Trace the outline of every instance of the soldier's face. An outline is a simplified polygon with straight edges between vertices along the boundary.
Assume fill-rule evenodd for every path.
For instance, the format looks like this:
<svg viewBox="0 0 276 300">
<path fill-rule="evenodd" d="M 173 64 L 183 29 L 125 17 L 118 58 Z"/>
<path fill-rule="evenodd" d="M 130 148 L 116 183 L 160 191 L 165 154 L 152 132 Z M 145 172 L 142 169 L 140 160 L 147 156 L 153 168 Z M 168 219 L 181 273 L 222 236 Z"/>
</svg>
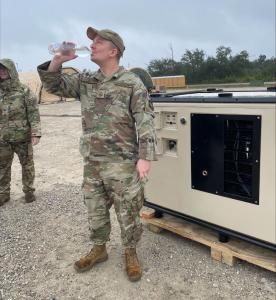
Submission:
<svg viewBox="0 0 276 300">
<path fill-rule="evenodd" d="M 111 58 L 116 57 L 117 53 L 117 51 L 116 47 L 114 47 L 110 41 L 104 39 L 99 36 L 96 36 L 93 41 L 93 42 L 90 47 L 92 51 L 91 58 L 92 61 L 98 64 L 99 64 L 103 63 L 107 61 Z"/>
<path fill-rule="evenodd" d="M 0 80 L 2 80 L 2 81 L 10 78 L 8 70 L 4 67 L 5 66 L 0 65 Z"/>
</svg>

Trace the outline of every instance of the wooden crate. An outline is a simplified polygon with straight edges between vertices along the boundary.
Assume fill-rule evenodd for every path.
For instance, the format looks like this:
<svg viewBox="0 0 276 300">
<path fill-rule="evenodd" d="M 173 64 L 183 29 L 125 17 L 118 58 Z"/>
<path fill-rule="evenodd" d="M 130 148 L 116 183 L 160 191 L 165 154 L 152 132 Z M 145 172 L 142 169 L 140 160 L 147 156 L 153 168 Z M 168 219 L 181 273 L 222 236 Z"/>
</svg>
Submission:
<svg viewBox="0 0 276 300">
<path fill-rule="evenodd" d="M 178 75 L 176 76 L 166 76 L 156 77 L 152 77 L 153 82 L 156 87 L 164 86 L 166 88 L 186 88 L 185 77 L 184 75 Z"/>
<path fill-rule="evenodd" d="M 145 222 L 149 224 L 149 228 L 152 232 L 159 233 L 164 229 L 175 233 L 179 235 L 210 247 L 211 253 L 211 257 L 216 260 L 227 264 L 228 265 L 233 266 L 238 259 L 243 260 L 276 273 L 276 252 L 252 244 L 236 238 L 232 238 L 226 243 L 222 243 L 218 241 L 218 235 L 216 231 L 204 227 L 166 214 L 161 218 L 154 218 L 154 210 L 150 209 L 146 209 L 141 212 L 141 217 Z"/>
</svg>

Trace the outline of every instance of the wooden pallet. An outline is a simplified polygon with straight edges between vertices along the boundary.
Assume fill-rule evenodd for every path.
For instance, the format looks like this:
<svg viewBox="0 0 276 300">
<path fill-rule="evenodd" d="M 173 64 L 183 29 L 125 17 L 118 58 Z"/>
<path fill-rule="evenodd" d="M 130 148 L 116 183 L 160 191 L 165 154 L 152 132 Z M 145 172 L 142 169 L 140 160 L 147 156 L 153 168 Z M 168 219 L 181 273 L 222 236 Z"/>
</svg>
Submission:
<svg viewBox="0 0 276 300">
<path fill-rule="evenodd" d="M 154 209 L 146 209 L 141 212 L 141 217 L 149 226 L 149 230 L 156 233 L 160 233 L 164 229 L 173 232 L 182 236 L 210 247 L 211 251 L 211 257 L 216 260 L 227 264 L 228 265 L 233 266 L 238 259 L 243 260 L 276 273 L 276 252 L 249 243 L 236 238 L 232 238 L 226 243 L 222 243 L 218 241 L 218 236 L 217 232 L 204 227 L 166 214 L 161 218 L 154 218 Z"/>
</svg>

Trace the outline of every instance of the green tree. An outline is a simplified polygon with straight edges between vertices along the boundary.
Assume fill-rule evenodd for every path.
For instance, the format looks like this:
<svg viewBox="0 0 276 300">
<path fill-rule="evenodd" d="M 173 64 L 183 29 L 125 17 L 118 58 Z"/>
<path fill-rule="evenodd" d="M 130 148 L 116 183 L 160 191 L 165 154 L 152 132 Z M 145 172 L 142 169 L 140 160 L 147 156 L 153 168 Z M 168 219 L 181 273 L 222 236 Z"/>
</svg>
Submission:
<svg viewBox="0 0 276 300">
<path fill-rule="evenodd" d="M 197 48 L 194 50 L 190 50 L 186 49 L 179 62 L 171 58 L 156 59 L 149 62 L 148 69 L 149 73 L 153 76 L 185 75 L 188 84 L 197 83 L 212 83 L 235 82 L 247 82 L 252 80 L 272 81 L 276 81 L 276 57 L 268 58 L 262 54 L 256 60 L 250 61 L 248 51 L 244 50 L 233 56 L 231 47 L 219 46 L 216 50 L 216 55 L 207 57 L 204 51 Z"/>
<path fill-rule="evenodd" d="M 232 57 L 230 62 L 231 76 L 240 78 L 249 74 L 250 65 L 249 56 L 248 52 L 244 50 L 238 54 Z"/>
<path fill-rule="evenodd" d="M 197 48 L 195 50 L 189 51 L 191 50 L 186 50 L 181 59 L 181 63 L 183 64 L 183 70 L 185 74 L 189 74 L 188 83 L 200 82 L 201 79 L 204 71 L 205 57 L 205 53 L 204 51 Z"/>
<path fill-rule="evenodd" d="M 181 75 L 182 73 L 182 65 L 178 62 L 175 61 L 171 59 L 165 58 L 161 58 L 163 59 L 156 59 L 149 62 L 148 69 L 149 73 L 153 76 L 164 76 Z"/>
<path fill-rule="evenodd" d="M 223 78 L 231 76 L 231 65 L 230 67 L 231 62 L 232 56 L 231 57 L 232 50 L 230 47 L 220 46 L 216 49 L 216 59 L 218 66 L 217 64 L 216 77 L 217 79 L 222 80 Z"/>
</svg>

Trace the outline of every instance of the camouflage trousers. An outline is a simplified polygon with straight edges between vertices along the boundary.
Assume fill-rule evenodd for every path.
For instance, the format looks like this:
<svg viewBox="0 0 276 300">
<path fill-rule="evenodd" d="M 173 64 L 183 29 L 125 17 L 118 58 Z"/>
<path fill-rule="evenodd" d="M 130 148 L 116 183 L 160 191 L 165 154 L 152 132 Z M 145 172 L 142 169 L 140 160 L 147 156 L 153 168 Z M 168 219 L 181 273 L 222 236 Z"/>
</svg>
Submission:
<svg viewBox="0 0 276 300">
<path fill-rule="evenodd" d="M 95 244 L 105 244 L 109 239 L 111 228 L 110 215 L 109 211 L 113 203 L 121 231 L 121 237 L 123 246 L 128 247 L 135 247 L 141 237 L 142 231 L 142 226 L 139 213 L 143 205 L 144 197 L 144 193 L 143 186 L 139 178 L 135 163 L 116 163 L 92 161 L 88 159 L 84 159 L 84 171 L 83 190 L 84 200 L 88 210 L 88 221 L 91 234 L 91 238 Z"/>
<path fill-rule="evenodd" d="M 23 142 L 19 143 L 11 142 L 0 142 L 0 197 L 5 196 L 10 194 L 11 170 L 12 163 L 15 152 L 17 154 L 22 167 L 22 176 L 23 192 L 29 192 L 35 190 L 33 186 L 35 175 L 34 165 L 33 158 L 33 150 L 31 142 Z"/>
</svg>

